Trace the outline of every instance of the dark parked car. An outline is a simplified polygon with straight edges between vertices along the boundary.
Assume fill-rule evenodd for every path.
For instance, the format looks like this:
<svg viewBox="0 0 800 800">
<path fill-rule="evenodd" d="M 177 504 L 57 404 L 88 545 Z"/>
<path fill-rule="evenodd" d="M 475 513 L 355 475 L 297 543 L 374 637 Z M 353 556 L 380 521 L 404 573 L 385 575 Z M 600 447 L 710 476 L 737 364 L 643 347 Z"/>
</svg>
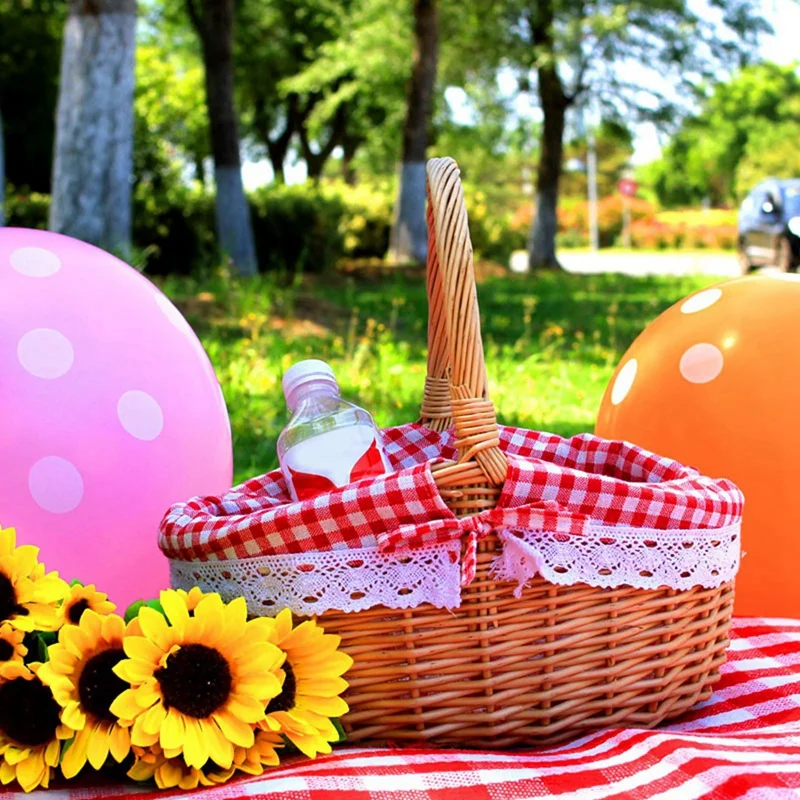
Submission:
<svg viewBox="0 0 800 800">
<path fill-rule="evenodd" d="M 784 271 L 794 270 L 800 262 L 800 179 L 783 180 L 769 179 L 758 184 L 748 195 L 740 207 L 738 227 L 738 248 L 742 271 L 747 272 L 754 266 L 773 265 Z"/>
</svg>

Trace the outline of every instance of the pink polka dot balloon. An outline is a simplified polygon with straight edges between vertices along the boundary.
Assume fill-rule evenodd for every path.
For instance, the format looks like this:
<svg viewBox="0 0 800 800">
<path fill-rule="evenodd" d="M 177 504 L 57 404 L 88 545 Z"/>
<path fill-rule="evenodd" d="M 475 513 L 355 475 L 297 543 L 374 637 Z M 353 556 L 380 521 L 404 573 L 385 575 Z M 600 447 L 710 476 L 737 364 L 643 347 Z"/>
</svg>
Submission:
<svg viewBox="0 0 800 800">
<path fill-rule="evenodd" d="M 196 494 L 217 494 L 232 485 L 231 433 L 224 398 L 207 354 L 178 309 L 144 277 L 109 253 L 62 235 L 36 230 L 0 229 L 0 526 L 16 527 L 19 542 L 39 545 L 43 562 L 66 578 L 95 584 L 122 608 L 135 599 L 153 597 L 169 583 L 167 563 L 157 547 L 157 526 L 168 505 Z"/>
</svg>

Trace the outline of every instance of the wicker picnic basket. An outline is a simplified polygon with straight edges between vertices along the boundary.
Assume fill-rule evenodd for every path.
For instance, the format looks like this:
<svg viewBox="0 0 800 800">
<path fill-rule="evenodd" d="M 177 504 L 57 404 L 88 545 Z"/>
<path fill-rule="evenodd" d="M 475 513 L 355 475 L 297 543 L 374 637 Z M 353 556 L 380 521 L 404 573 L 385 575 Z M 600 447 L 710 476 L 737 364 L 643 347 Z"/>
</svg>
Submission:
<svg viewBox="0 0 800 800">
<path fill-rule="evenodd" d="M 522 744 L 555 742 L 587 730 L 618 725 L 652 727 L 709 697 L 725 658 L 733 606 L 733 581 L 714 589 L 671 590 L 605 589 L 584 585 L 558 586 L 536 577 L 518 599 L 512 583 L 498 583 L 489 573 L 499 543 L 494 534 L 479 542 L 476 578 L 464 591 L 457 613 L 425 606 L 396 612 L 381 607 L 351 614 L 328 611 L 320 617 L 327 631 L 341 635 L 343 648 L 354 658 L 347 698 L 351 711 L 344 721 L 350 741 L 432 741 L 447 745 L 503 748 Z M 455 425 L 459 461 L 432 468 L 444 502 L 460 517 L 494 506 L 506 475 L 506 459 L 500 451 L 494 405 L 489 401 L 468 223 L 458 168 L 451 158 L 428 161 L 428 231 L 429 358 L 421 422 L 440 431 Z"/>
<path fill-rule="evenodd" d="M 351 709 L 343 721 L 350 742 L 427 742 L 448 746 L 498 748 L 556 742 L 593 729 L 622 725 L 650 727 L 684 712 L 710 695 L 725 659 L 733 605 L 733 570 L 713 588 L 687 584 L 682 588 L 593 587 L 584 582 L 561 586 L 537 575 L 524 583 L 501 579 L 493 570 L 505 540 L 485 527 L 478 542 L 473 580 L 462 588 L 458 608 L 436 607 L 430 603 L 399 609 L 377 604 L 357 611 L 329 609 L 318 615 L 327 632 L 341 636 L 341 647 L 354 658 L 345 697 Z M 430 462 L 431 489 L 463 523 L 494 512 L 510 468 L 488 393 L 470 239 L 458 167 L 451 158 L 428 162 L 428 228 L 429 358 L 420 422 L 433 431 L 455 430 L 456 460 Z M 203 504 L 196 502 L 177 506 L 161 528 L 173 550 L 161 542 L 166 554 L 186 561 L 173 561 L 173 581 L 185 586 L 204 576 L 203 569 L 192 571 L 192 560 L 218 534 L 221 524 L 213 517 L 192 531 L 192 517 Z M 220 515 L 239 509 L 213 558 L 255 555 L 256 539 L 242 544 L 240 533 L 249 513 L 262 513 L 264 491 L 276 493 L 274 482 L 245 484 L 230 501 L 212 497 L 207 506 Z M 256 580 L 275 574 L 273 567 L 250 569 Z M 300 522 L 314 512 L 310 505 L 293 517 Z M 738 528 L 734 531 L 735 561 L 738 568 Z M 236 581 L 236 575 L 224 570 L 221 574 Z M 456 538 L 454 560 L 462 543 Z M 213 578 L 203 588 L 217 588 Z M 687 519 L 698 509 L 689 506 Z"/>
</svg>

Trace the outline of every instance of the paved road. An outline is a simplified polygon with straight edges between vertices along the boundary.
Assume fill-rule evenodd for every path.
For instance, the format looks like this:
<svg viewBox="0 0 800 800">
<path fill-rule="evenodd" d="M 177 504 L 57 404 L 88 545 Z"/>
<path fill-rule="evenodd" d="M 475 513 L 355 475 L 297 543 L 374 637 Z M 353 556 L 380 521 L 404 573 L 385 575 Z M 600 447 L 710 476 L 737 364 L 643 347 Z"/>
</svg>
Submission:
<svg viewBox="0 0 800 800">
<path fill-rule="evenodd" d="M 723 254 L 681 253 L 620 253 L 616 252 L 602 253 L 560 251 L 558 257 L 567 272 L 587 274 L 592 273 L 615 272 L 633 275 L 679 275 L 706 274 L 724 277 L 737 277 L 741 274 L 735 255 Z"/>
</svg>

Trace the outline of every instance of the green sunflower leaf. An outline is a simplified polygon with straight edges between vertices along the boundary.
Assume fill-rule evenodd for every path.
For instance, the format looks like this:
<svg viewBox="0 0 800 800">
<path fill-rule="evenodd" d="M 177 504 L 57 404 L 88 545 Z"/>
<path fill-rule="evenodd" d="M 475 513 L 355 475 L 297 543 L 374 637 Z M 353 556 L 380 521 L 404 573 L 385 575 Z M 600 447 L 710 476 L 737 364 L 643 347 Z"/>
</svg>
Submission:
<svg viewBox="0 0 800 800">
<path fill-rule="evenodd" d="M 343 727 L 339 718 L 331 718 L 331 721 L 336 730 L 339 735 L 339 739 L 333 744 L 341 744 L 347 740 L 347 736 L 346 732 Z"/>
<path fill-rule="evenodd" d="M 65 756 L 67 752 L 74 742 L 74 735 L 73 737 L 63 742 L 60 753 L 59 762 L 60 766 Z"/>
<path fill-rule="evenodd" d="M 158 599 L 142 600 L 144 599 L 133 602 L 125 611 L 124 618 L 126 624 L 137 617 L 142 607 L 146 606 L 154 609 L 163 615 L 166 615 Z"/>
</svg>

